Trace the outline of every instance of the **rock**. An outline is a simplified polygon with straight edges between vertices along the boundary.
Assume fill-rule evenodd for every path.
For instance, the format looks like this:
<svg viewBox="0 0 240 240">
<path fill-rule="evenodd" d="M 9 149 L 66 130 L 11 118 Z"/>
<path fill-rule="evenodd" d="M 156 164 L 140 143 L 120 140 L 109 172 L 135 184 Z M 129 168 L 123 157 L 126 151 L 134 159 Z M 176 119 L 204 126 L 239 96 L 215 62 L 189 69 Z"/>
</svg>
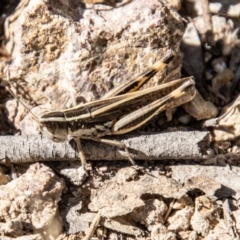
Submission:
<svg viewBox="0 0 240 240">
<path fill-rule="evenodd" d="M 230 168 L 227 166 L 221 166 L 215 167 L 217 166 L 185 165 L 179 165 L 175 166 L 171 166 L 172 174 L 172 178 L 181 183 L 182 184 L 186 184 L 192 177 L 193 179 L 197 176 L 203 176 L 207 179 L 212 179 L 208 182 L 214 182 L 215 189 L 214 191 L 214 187 L 205 187 L 203 183 L 202 188 L 200 184 L 195 186 L 200 188 L 203 192 L 204 190 L 208 189 L 207 193 L 212 194 L 215 190 L 214 196 L 218 198 L 224 198 L 233 197 L 238 199 L 240 196 L 240 188 L 239 184 L 240 178 L 240 171 L 238 167 L 233 166 Z M 220 183 L 221 185 L 221 189 L 218 189 Z"/>
<path fill-rule="evenodd" d="M 168 225 L 167 229 L 171 231 L 176 232 L 183 230 L 187 230 L 189 228 L 190 224 L 191 216 L 193 215 L 194 211 L 194 207 L 192 206 L 186 206 L 186 207 L 180 210 L 174 211 L 169 217 L 167 221 Z"/>
<path fill-rule="evenodd" d="M 205 125 L 208 126 L 212 126 L 213 128 L 213 132 L 214 140 L 218 142 L 221 141 L 233 140 L 240 136 L 240 97 L 236 99 L 231 103 L 224 108 L 222 113 L 218 118 L 214 119 L 210 119 L 206 121 Z"/>
<path fill-rule="evenodd" d="M 221 1 L 213 2 L 209 3 L 209 6 L 211 13 L 218 15 L 223 15 L 227 17 L 230 17 L 239 18 L 240 14 L 240 4 L 238 0 L 232 0 L 231 3 L 231 4 L 224 0 L 219 0 Z"/>
<path fill-rule="evenodd" d="M 166 198 L 181 198 L 185 193 L 185 189 L 181 187 L 178 183 L 164 176 L 155 177 L 147 174 L 141 175 L 141 170 L 137 170 L 134 168 L 129 167 L 120 170 L 115 177 L 105 183 L 92 198 L 91 202 L 89 205 L 90 210 L 95 212 L 100 211 L 102 216 L 111 218 L 112 217 L 125 215 L 132 212 L 134 209 L 145 206 L 146 202 L 140 197 L 147 194 L 151 195 L 154 194 L 160 195 Z"/>
<path fill-rule="evenodd" d="M 151 239 L 154 240 L 176 240 L 177 238 L 176 234 L 167 230 L 167 229 L 164 225 L 160 224 L 156 225 L 155 225 L 151 233 Z"/>
<path fill-rule="evenodd" d="M 205 101 L 198 91 L 197 91 L 196 95 L 192 101 L 187 103 L 183 105 L 183 107 L 186 111 L 188 113 L 193 117 L 197 119 L 198 120 L 200 120 L 212 118 L 217 116 L 218 112 L 217 106 L 216 108 L 211 101 Z"/>
<path fill-rule="evenodd" d="M 5 237 L 1 236 L 0 239 L 1 240 L 44 240 L 40 234 L 35 234 L 33 235 L 29 235 L 15 238 Z"/>
<path fill-rule="evenodd" d="M 0 166 L 0 185 L 5 185 L 6 184 L 10 181 L 10 177 L 8 175 L 4 174 L 3 170 Z"/>
<path fill-rule="evenodd" d="M 205 196 L 200 196 L 195 199 L 195 210 L 193 215 L 191 219 L 191 225 L 192 229 L 202 236 L 207 236 L 210 230 L 211 226 L 211 220 L 216 212 L 216 209 L 213 201 L 212 201 Z"/>
<path fill-rule="evenodd" d="M 85 170 L 83 166 L 79 166 L 79 164 L 72 164 L 73 166 L 62 168 L 64 169 L 61 169 L 60 173 L 64 176 L 73 184 L 79 186 L 82 184 L 87 177 L 88 175 L 86 170 Z"/>
<path fill-rule="evenodd" d="M 49 239 L 52 237 L 56 238 L 62 231 L 61 221 L 58 214 L 58 203 L 61 199 L 62 191 L 64 187 L 64 182 L 56 176 L 52 170 L 42 164 L 38 163 L 31 165 L 27 172 L 16 179 L 4 185 L 0 186 L 0 220 L 0 232 L 7 236 L 20 236 L 27 235 L 32 233 L 36 234 L 38 233 L 42 235 L 44 239 Z"/>
<path fill-rule="evenodd" d="M 215 196 L 217 193 L 221 188 L 222 187 L 220 183 L 206 176 L 202 175 L 198 175 L 188 179 L 185 183 L 185 186 L 190 189 L 199 189 L 204 192 L 207 196 Z"/>
<path fill-rule="evenodd" d="M 133 211 L 130 215 L 135 221 L 145 225 L 148 229 L 149 229 L 153 228 L 151 227 L 158 224 L 159 223 L 163 224 L 165 220 L 164 217 L 166 212 L 168 208 L 164 201 L 157 199 L 149 199 L 145 201 L 145 205 Z"/>
<path fill-rule="evenodd" d="M 13 61 L 9 67 L 10 78 L 19 78 L 18 82 L 28 94 L 28 99 L 34 100 L 34 104 L 43 105 L 50 101 L 49 110 L 68 108 L 80 102 L 90 101 L 98 99 L 111 89 L 129 78 L 142 72 L 153 65 L 169 48 L 176 52 L 176 57 L 165 73 L 158 73 L 145 87 L 158 85 L 162 78 L 160 76 L 170 73 L 174 69 L 178 69 L 171 80 L 179 78 L 181 62 L 179 51 L 179 44 L 185 28 L 183 20 L 171 6 L 165 1 L 153 0 L 149 2 L 144 0 L 132 1 L 119 8 L 114 8 L 109 11 L 83 8 L 81 4 L 69 4 L 65 1 L 58 5 L 51 1 L 44 1 L 24 0 L 6 22 L 7 50 L 12 53 Z"/>
</svg>

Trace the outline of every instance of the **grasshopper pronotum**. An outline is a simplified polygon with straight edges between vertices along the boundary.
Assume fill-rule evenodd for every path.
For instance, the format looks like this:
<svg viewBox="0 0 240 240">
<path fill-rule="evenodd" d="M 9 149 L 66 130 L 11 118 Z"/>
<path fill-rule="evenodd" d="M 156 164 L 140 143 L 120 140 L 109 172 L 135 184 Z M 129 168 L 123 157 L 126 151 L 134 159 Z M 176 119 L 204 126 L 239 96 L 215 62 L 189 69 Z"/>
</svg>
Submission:
<svg viewBox="0 0 240 240">
<path fill-rule="evenodd" d="M 173 51 L 168 51 L 166 55 L 151 68 L 133 79 L 115 88 L 104 96 L 102 99 L 86 103 L 69 109 L 54 111 L 50 111 L 43 114 L 38 118 L 35 115 L 34 117 L 39 123 L 42 134 L 47 138 L 54 141 L 59 142 L 68 140 L 69 136 L 76 140 L 78 146 L 79 154 L 82 164 L 86 164 L 86 160 L 80 143 L 80 139 L 88 139 L 113 145 L 125 149 L 132 164 L 135 164 L 129 153 L 127 148 L 123 143 L 107 139 L 101 138 L 108 135 L 116 135 L 125 134 L 134 130 L 146 123 L 159 113 L 165 110 L 176 107 L 191 100 L 195 95 L 195 84 L 193 78 L 189 77 L 184 79 L 180 79 L 142 90 L 137 91 L 140 87 L 160 70 L 164 68 L 169 61 L 173 58 Z"/>
</svg>

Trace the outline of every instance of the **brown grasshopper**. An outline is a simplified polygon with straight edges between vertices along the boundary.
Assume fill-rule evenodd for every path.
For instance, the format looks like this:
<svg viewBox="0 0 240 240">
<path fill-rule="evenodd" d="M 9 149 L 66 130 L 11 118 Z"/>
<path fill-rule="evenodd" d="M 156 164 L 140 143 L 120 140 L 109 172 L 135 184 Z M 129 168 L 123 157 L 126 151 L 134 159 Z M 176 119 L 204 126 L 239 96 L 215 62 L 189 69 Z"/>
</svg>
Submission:
<svg viewBox="0 0 240 240">
<path fill-rule="evenodd" d="M 51 111 L 43 114 L 39 119 L 41 131 L 44 136 L 54 141 L 58 142 L 67 140 L 69 136 L 74 138 L 78 145 L 80 157 L 83 164 L 87 163 L 86 162 L 79 139 L 91 139 L 95 141 L 102 142 L 117 146 L 125 149 L 128 155 L 129 160 L 134 164 L 134 162 L 124 144 L 119 142 L 101 138 L 108 135 L 116 135 L 125 134 L 134 130 L 151 120 L 154 116 L 167 109 L 173 108 L 189 101 L 194 97 L 195 93 L 194 81 L 191 77 L 170 82 L 154 87 L 143 90 L 137 91 L 140 87 L 166 65 L 173 57 L 173 52 L 169 51 L 166 55 L 149 70 L 141 74 L 128 82 L 123 84 L 109 92 L 100 100 L 94 101 L 65 110 Z"/>
<path fill-rule="evenodd" d="M 122 148 L 124 148 L 132 164 L 135 164 L 124 143 L 102 138 L 103 136 L 126 134 L 142 126 L 162 111 L 176 107 L 191 100 L 195 95 L 195 84 L 192 77 L 180 79 L 142 90 L 137 91 L 140 87 L 162 69 L 171 61 L 174 55 L 172 51 L 168 51 L 166 55 L 149 70 L 143 73 L 129 81 L 115 88 L 104 96 L 102 99 L 86 103 L 69 109 L 54 111 L 50 111 L 43 114 L 38 118 L 35 115 L 34 117 L 39 123 L 42 134 L 47 138 L 56 142 L 66 141 L 70 137 L 74 138 L 77 143 L 79 154 L 82 164 L 86 164 L 86 160 L 80 143 L 80 139 L 90 139 L 96 141 L 113 145 Z"/>
</svg>

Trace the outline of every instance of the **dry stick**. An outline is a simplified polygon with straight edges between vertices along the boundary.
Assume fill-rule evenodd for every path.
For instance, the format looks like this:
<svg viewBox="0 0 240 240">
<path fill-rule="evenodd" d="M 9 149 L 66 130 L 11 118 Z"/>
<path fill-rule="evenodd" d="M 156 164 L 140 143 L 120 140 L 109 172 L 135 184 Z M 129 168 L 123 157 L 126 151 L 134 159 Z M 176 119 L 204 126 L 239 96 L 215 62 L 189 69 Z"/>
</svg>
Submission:
<svg viewBox="0 0 240 240">
<path fill-rule="evenodd" d="M 237 237 L 238 233 L 237 235 L 236 225 L 233 219 L 232 212 L 231 212 L 229 203 L 229 199 L 225 199 L 225 201 L 223 203 L 223 210 L 224 220 L 226 221 L 224 221 L 226 228 L 227 232 L 232 236 L 232 239 L 237 239 Z"/>
<path fill-rule="evenodd" d="M 85 240 L 89 240 L 93 235 L 100 221 L 101 217 L 100 212 L 98 212 L 93 220 L 93 221 L 90 226 L 88 230 L 87 231 L 86 236 L 82 239 Z"/>
<path fill-rule="evenodd" d="M 113 138 L 124 143 L 128 148 L 130 153 L 135 160 L 150 160 L 173 159 L 206 159 L 208 150 L 210 146 L 210 133 L 206 131 L 202 132 L 198 131 L 192 131 L 188 132 L 181 131 L 171 132 L 143 135 L 131 135 Z M 0 163 L 6 159 L 14 163 L 45 161 L 74 161 L 79 160 L 78 152 L 75 141 L 56 143 L 38 135 L 36 136 L 0 136 Z M 82 140 L 82 147 L 87 160 L 129 160 L 124 150 L 117 147 L 113 147 L 105 144 L 101 144 L 90 140 Z"/>
<path fill-rule="evenodd" d="M 173 206 L 176 201 L 175 197 L 171 202 L 167 211 L 164 216 L 164 221 L 165 223 L 168 218 L 172 210 Z"/>
<path fill-rule="evenodd" d="M 212 16 L 209 9 L 209 1 L 207 0 L 202 0 L 203 19 L 204 23 L 205 31 L 206 41 L 210 46 L 214 46 L 215 44 L 213 36 L 213 31 L 212 18 L 211 18 Z"/>
</svg>

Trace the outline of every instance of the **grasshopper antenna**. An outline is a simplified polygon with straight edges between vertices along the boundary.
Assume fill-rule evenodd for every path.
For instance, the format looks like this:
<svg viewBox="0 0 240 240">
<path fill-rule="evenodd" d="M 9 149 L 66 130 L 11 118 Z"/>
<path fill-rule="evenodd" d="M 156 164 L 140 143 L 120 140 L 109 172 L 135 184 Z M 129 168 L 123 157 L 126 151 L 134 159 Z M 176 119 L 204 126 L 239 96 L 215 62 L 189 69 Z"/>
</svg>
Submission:
<svg viewBox="0 0 240 240">
<path fill-rule="evenodd" d="M 38 117 L 29 109 L 25 103 L 16 97 L 16 96 L 11 89 L 7 86 L 6 87 L 7 91 L 23 106 L 24 106 L 25 109 L 27 109 L 27 111 L 31 114 L 35 121 L 36 121 L 40 124 Z M 7 72 L 7 80 L 11 87 L 11 85 L 9 75 L 9 69 Z"/>
</svg>

